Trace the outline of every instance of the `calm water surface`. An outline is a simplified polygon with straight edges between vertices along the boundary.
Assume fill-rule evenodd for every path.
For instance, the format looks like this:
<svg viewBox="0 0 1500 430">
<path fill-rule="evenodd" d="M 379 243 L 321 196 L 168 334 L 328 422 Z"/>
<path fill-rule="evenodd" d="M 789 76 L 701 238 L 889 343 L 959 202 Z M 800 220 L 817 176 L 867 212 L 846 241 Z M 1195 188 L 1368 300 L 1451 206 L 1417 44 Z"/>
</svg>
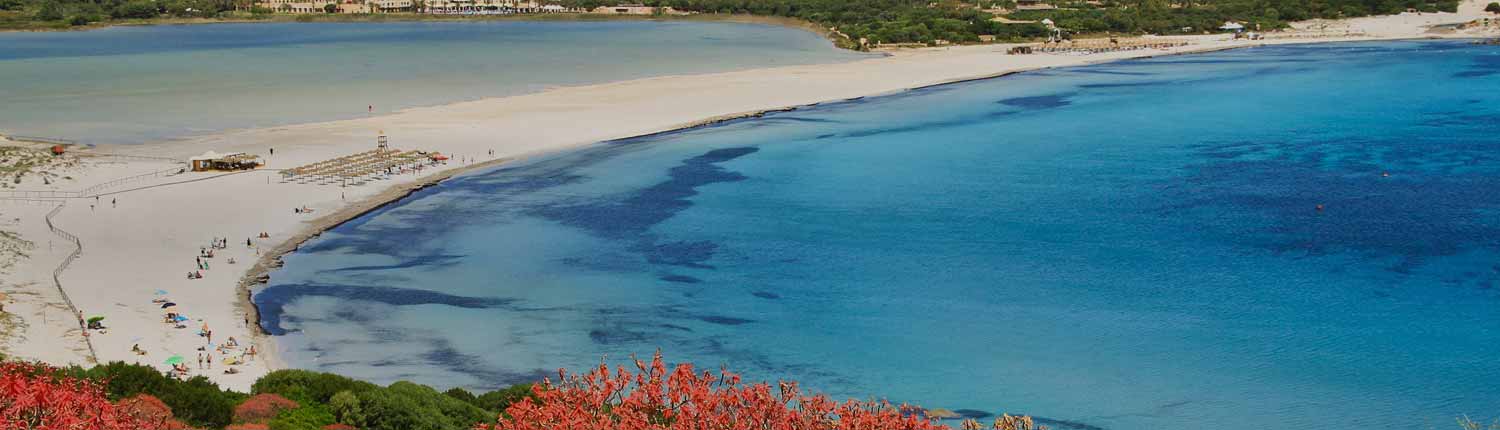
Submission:
<svg viewBox="0 0 1500 430">
<path fill-rule="evenodd" d="M 836 104 L 646 138 L 614 142 L 457 178 L 333 230 L 292 255 L 255 298 L 292 365 L 384 381 L 407 379 L 443 386 L 486 388 L 655 350 L 711 368 L 724 364 L 759 379 L 791 378 L 840 396 L 879 396 L 970 413 L 1026 412 L 1060 429 L 1446 429 L 1458 414 L 1500 414 L 1500 110 L 1500 49 L 1455 42 L 1397 42 L 1264 48 L 1053 70 Z"/>
<path fill-rule="evenodd" d="M 358 117 L 402 108 L 539 91 L 551 86 L 588 84 L 665 75 L 703 73 L 772 66 L 850 61 L 867 55 L 835 49 L 827 40 L 807 32 L 763 24 L 643 22 L 276 23 L 118 27 L 84 32 L 0 33 L 0 133 L 73 139 L 88 143 L 134 143 L 225 130 Z"/>
</svg>

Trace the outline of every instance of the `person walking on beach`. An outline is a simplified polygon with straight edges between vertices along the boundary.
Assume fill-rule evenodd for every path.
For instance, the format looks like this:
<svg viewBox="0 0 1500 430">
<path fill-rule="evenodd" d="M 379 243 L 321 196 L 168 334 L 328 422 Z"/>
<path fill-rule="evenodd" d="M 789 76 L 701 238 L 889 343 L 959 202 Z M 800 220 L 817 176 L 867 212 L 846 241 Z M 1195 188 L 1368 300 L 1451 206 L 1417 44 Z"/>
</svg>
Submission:
<svg viewBox="0 0 1500 430">
<path fill-rule="evenodd" d="M 200 370 L 204 368 L 204 355 L 200 352 L 197 357 L 198 361 L 198 367 Z"/>
<path fill-rule="evenodd" d="M 113 198 L 112 199 L 112 208 L 115 207 L 117 207 L 117 199 Z"/>
</svg>

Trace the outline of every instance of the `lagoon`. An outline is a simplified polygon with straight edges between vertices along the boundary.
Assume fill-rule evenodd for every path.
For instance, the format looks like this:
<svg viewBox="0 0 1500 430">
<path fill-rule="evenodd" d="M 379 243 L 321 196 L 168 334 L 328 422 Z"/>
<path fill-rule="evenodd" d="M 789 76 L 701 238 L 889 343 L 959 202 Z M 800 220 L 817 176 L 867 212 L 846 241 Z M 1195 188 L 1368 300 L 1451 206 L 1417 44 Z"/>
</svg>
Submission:
<svg viewBox="0 0 1500 430">
<path fill-rule="evenodd" d="M 789 378 L 842 397 L 880 397 L 972 413 L 1024 413 L 1059 429 L 1396 429 L 1449 426 L 1456 415 L 1492 413 L 1500 399 L 1500 292 L 1500 97 L 1500 50 L 1454 42 L 1423 41 L 1269 47 L 1050 70 L 831 104 L 671 133 L 610 142 L 457 177 L 333 229 L 290 256 L 254 298 L 290 365 L 383 382 L 405 379 L 434 385 L 489 388 L 661 349 L 668 359 L 742 371 L 751 379 Z"/>
<path fill-rule="evenodd" d="M 543 91 L 551 87 L 581 85 L 669 75 L 697 74 L 775 66 L 853 61 L 870 55 L 840 50 L 817 34 L 777 26 L 733 23 L 647 21 L 565 22 L 498 21 L 494 22 L 291 23 L 266 23 L 116 27 L 82 32 L 0 33 L 0 133 L 68 139 L 88 144 L 132 144 L 207 134 L 219 131 L 358 118 L 407 108 Z"/>
</svg>

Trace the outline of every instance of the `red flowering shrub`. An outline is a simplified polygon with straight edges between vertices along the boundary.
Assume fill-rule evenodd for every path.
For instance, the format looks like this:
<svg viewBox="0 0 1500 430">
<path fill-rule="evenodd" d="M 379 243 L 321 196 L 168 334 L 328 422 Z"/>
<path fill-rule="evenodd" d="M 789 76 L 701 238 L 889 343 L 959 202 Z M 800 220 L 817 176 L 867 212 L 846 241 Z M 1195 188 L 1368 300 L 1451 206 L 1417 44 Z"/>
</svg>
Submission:
<svg viewBox="0 0 1500 430">
<path fill-rule="evenodd" d="M 267 424 L 253 423 L 243 423 L 241 424 L 232 424 L 226 427 L 225 426 L 225 430 L 269 430 L 269 426 Z"/>
<path fill-rule="evenodd" d="M 886 402 L 834 401 L 823 395 L 803 395 L 795 382 L 781 382 L 774 391 L 767 383 L 742 384 L 738 375 L 723 370 L 717 375 L 709 372 L 697 373 L 690 364 L 679 364 L 668 373 L 659 352 L 649 366 L 637 359 L 635 372 L 624 367 L 613 369 L 604 364 L 585 375 L 570 375 L 560 369 L 558 385 L 547 380 L 533 387 L 536 400 L 525 398 L 511 405 L 495 424 L 480 424 L 475 430 L 609 429 L 622 430 L 692 430 L 703 429 L 748 430 L 924 430 L 946 428 L 923 416 L 920 409 L 903 405 L 898 407 Z"/>
<path fill-rule="evenodd" d="M 283 410 L 295 409 L 299 406 L 296 402 L 275 394 L 258 394 L 246 400 L 234 408 L 234 421 L 241 423 L 265 423 L 273 419 Z"/>
<path fill-rule="evenodd" d="M 137 395 L 117 402 L 117 412 L 129 416 L 140 422 L 146 423 L 154 428 L 165 430 L 175 430 L 188 428 L 185 424 L 175 419 L 172 410 L 166 404 L 156 397 L 146 394 Z"/>
<path fill-rule="evenodd" d="M 152 423 L 140 421 L 120 411 L 109 402 L 101 386 L 91 380 L 63 377 L 56 368 L 37 363 L 0 362 L 0 429 L 62 430 L 88 429 L 93 430 L 155 430 L 159 428 Z"/>
</svg>

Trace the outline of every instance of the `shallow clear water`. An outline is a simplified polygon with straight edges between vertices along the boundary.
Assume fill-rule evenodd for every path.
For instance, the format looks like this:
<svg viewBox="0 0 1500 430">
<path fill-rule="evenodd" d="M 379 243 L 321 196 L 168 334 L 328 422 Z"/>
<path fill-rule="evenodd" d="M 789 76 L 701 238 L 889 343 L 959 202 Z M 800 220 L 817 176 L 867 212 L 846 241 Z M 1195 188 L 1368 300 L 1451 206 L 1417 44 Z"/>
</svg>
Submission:
<svg viewBox="0 0 1500 430">
<path fill-rule="evenodd" d="M 588 84 L 665 75 L 715 72 L 759 67 L 850 61 L 867 55 L 839 50 L 816 34 L 774 26 L 743 23 L 642 22 L 417 22 L 395 23 L 273 23 L 118 27 L 84 32 L 0 33 L 0 133 L 73 139 L 86 143 L 136 143 L 217 131 L 358 117 L 402 108 L 539 91 L 551 86 Z"/>
<path fill-rule="evenodd" d="M 1445 428 L 1459 413 L 1486 416 L 1500 410 L 1500 173 L 1500 49 L 1453 42 L 1399 42 L 1262 48 L 1053 70 L 834 104 L 669 134 L 614 142 L 450 180 L 329 232 L 298 251 L 255 298 L 292 365 L 384 381 L 408 379 L 441 386 L 491 387 L 654 350 L 711 368 L 724 364 L 758 379 L 790 378 L 841 396 L 877 396 L 973 413 L 1026 412 L 1060 429 L 1370 429 Z"/>
</svg>

